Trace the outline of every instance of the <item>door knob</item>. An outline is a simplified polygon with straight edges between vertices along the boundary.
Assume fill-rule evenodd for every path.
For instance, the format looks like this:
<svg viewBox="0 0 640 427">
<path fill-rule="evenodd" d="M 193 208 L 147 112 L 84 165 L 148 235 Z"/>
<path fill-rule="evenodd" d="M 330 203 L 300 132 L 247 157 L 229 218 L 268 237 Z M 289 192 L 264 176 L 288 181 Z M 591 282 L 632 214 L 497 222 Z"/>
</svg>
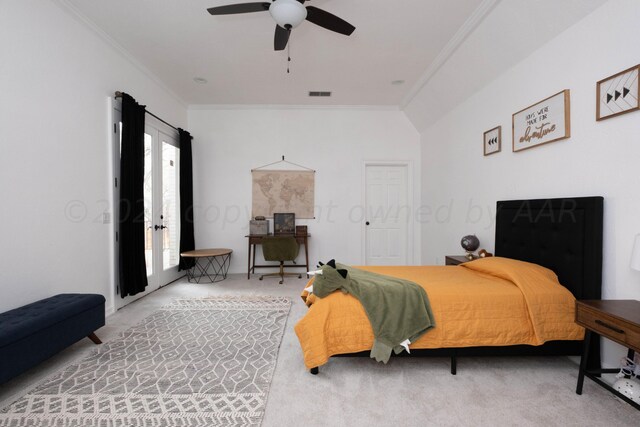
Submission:
<svg viewBox="0 0 640 427">
<path fill-rule="evenodd" d="M 370 225 L 370 222 L 368 221 L 367 220 L 365 224 L 368 226 Z"/>
</svg>

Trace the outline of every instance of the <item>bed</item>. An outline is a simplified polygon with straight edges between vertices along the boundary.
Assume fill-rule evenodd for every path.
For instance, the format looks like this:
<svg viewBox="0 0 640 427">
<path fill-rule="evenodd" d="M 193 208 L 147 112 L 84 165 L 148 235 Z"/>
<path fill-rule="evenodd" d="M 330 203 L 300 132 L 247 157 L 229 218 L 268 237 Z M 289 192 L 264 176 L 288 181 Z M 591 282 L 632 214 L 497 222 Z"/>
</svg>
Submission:
<svg viewBox="0 0 640 427">
<path fill-rule="evenodd" d="M 436 326 L 410 345 L 412 355 L 447 356 L 451 358 L 451 373 L 455 375 L 458 356 L 470 355 L 581 355 L 584 331 L 574 323 L 575 299 L 599 299 L 601 295 L 603 197 L 574 198 L 501 201 L 497 202 L 495 250 L 496 258 L 475 261 L 458 266 L 433 266 L 361 267 L 368 270 L 413 281 L 426 288 L 436 320 Z M 302 294 L 309 306 L 309 312 L 294 326 L 302 348 L 305 365 L 313 374 L 333 356 L 367 355 L 373 340 L 373 333 L 363 308 L 353 296 L 337 292 L 321 299 Z M 593 366 L 599 365 L 599 349 L 596 341 L 591 348 Z"/>
</svg>

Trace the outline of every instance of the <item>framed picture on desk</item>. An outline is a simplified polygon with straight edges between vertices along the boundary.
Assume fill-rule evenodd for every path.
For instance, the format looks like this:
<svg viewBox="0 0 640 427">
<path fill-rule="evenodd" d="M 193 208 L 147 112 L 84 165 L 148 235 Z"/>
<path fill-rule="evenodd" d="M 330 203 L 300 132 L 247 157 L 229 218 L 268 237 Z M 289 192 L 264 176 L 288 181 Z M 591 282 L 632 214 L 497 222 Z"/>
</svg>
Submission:
<svg viewBox="0 0 640 427">
<path fill-rule="evenodd" d="M 293 235 L 295 232 L 295 213 L 274 213 L 274 235 L 278 235 L 289 234 Z"/>
</svg>

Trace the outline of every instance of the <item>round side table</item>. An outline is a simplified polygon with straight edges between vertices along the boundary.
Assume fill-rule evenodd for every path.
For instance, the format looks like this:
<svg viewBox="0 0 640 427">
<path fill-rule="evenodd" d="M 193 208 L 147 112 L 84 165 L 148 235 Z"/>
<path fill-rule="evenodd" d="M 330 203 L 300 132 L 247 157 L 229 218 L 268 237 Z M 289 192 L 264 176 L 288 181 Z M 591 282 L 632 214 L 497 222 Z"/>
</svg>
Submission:
<svg viewBox="0 0 640 427">
<path fill-rule="evenodd" d="M 183 252 L 181 256 L 187 258 L 194 258 L 194 266 L 187 270 L 187 277 L 189 282 L 199 283 L 204 280 L 210 283 L 221 281 L 225 279 L 230 265 L 230 257 L 233 251 L 227 248 L 213 248 L 209 249 L 201 249 Z"/>
</svg>

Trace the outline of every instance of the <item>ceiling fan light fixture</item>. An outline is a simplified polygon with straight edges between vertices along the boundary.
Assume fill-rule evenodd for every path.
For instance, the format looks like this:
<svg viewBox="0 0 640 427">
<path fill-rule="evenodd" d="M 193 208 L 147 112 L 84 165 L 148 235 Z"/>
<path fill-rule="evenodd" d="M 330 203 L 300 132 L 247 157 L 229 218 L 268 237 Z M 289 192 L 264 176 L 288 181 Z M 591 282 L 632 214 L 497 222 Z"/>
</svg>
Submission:
<svg viewBox="0 0 640 427">
<path fill-rule="evenodd" d="M 307 15 L 307 10 L 302 4 L 296 0 L 275 0 L 268 9 L 273 18 L 280 27 L 287 29 L 296 27 L 306 19 Z"/>
</svg>

